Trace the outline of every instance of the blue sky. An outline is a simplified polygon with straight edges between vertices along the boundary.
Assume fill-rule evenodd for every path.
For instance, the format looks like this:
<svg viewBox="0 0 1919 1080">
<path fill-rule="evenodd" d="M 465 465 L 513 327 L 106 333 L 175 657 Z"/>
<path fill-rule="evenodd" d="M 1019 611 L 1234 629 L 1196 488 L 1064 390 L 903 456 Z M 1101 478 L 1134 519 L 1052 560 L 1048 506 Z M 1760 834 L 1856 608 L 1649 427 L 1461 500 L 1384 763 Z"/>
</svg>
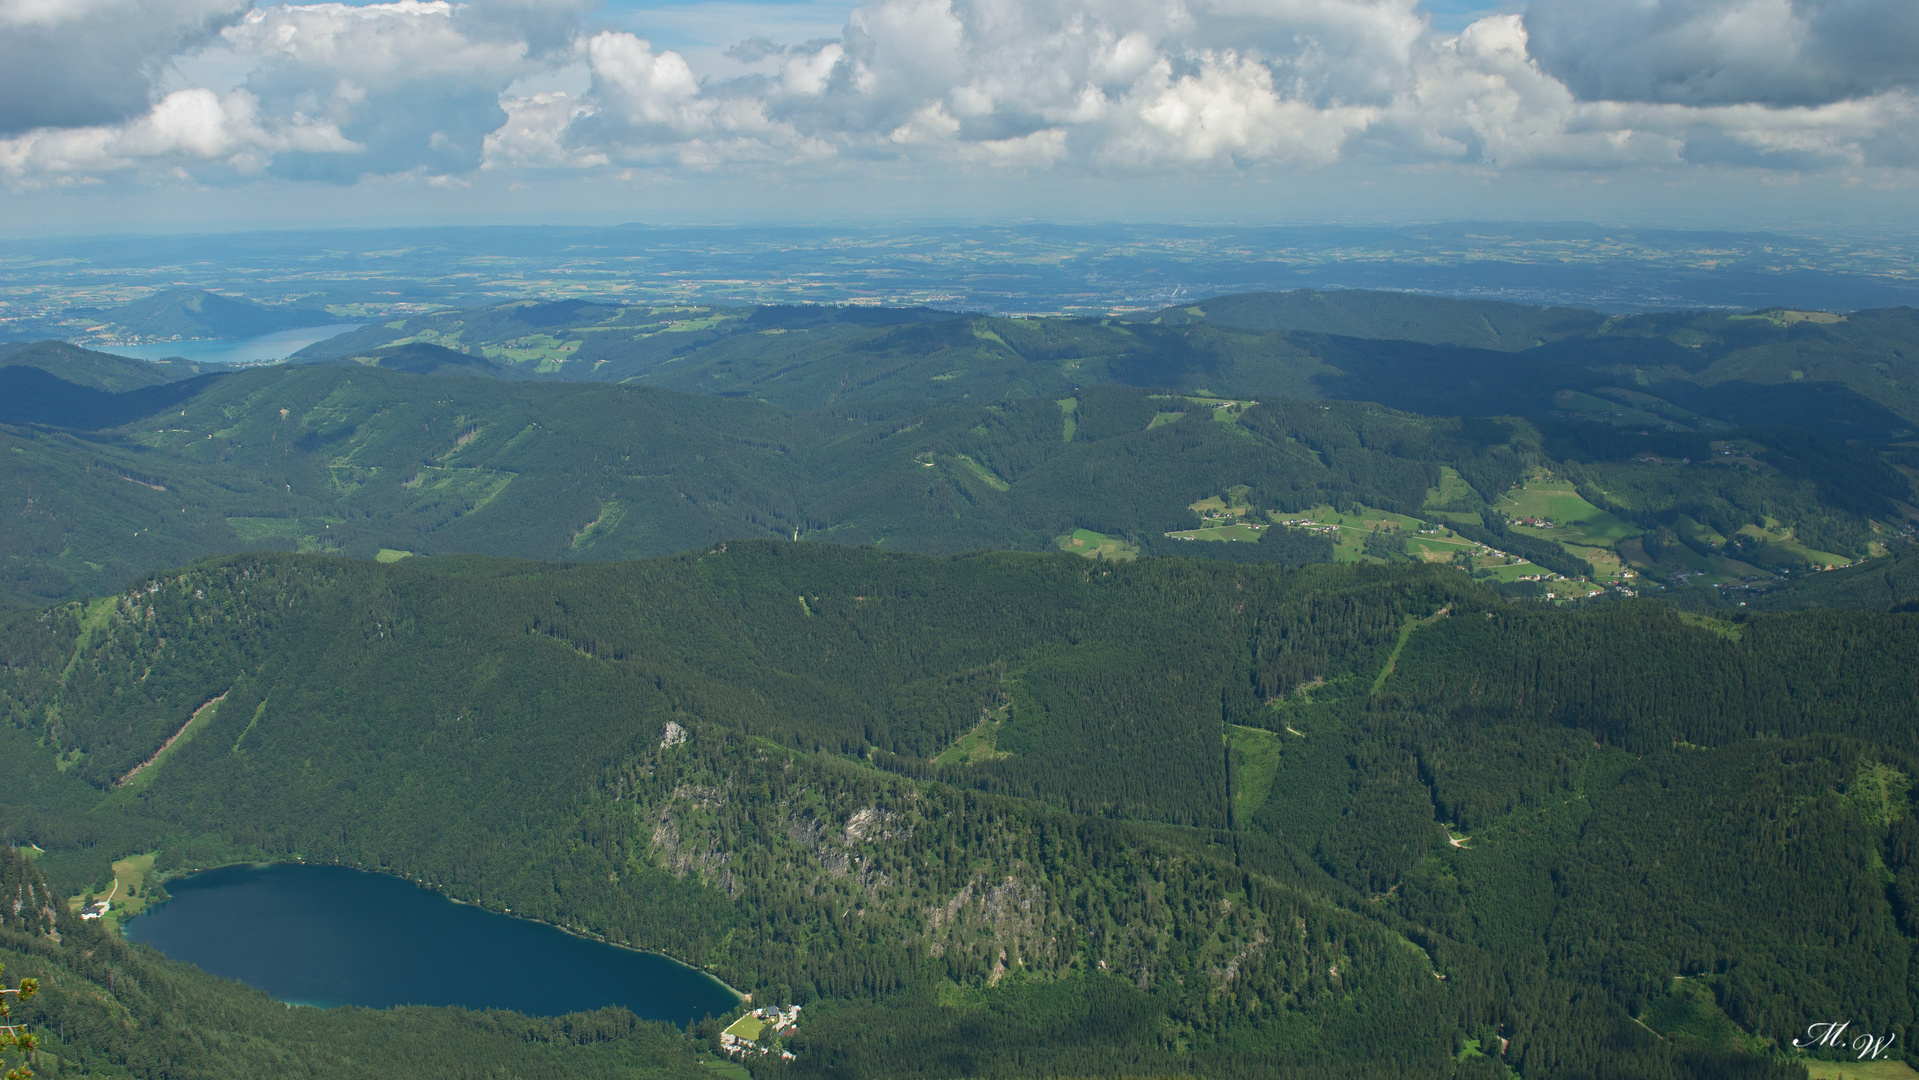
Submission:
<svg viewBox="0 0 1919 1080">
<path fill-rule="evenodd" d="M 0 226 L 18 233 L 432 221 L 1107 220 L 1285 222 L 1521 218 L 1726 227 L 1913 229 L 1919 156 L 1919 6 L 1904 0 L 1541 0 L 1492 6 L 1448 0 L 679 0 L 487 0 L 296 4 L 227 0 L 0 0 Z"/>
</svg>

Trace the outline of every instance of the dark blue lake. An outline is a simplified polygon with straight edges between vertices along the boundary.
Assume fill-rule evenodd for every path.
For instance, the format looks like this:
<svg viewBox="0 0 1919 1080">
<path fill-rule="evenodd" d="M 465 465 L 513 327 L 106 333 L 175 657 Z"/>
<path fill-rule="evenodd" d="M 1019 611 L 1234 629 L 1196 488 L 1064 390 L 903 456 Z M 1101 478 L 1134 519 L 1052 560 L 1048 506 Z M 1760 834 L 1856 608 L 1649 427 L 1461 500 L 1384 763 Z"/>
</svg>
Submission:
<svg viewBox="0 0 1919 1080">
<path fill-rule="evenodd" d="M 550 1016 L 620 1004 L 642 1017 L 679 1023 L 732 1009 L 737 998 L 717 979 L 664 957 L 577 938 L 549 926 L 466 906 L 396 878 L 333 866 L 278 864 L 223 868 L 167 882 L 172 899 L 127 922 L 125 936 L 216 974 L 247 982 L 286 1002 L 318 1006 L 454 1005 Z"/>
</svg>

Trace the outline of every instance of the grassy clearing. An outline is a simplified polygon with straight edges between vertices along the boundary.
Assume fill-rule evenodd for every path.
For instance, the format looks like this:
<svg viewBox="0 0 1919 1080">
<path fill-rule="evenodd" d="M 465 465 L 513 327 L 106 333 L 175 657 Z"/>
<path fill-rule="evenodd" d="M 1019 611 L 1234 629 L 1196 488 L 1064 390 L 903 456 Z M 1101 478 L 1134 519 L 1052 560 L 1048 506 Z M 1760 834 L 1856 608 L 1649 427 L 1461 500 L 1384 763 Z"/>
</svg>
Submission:
<svg viewBox="0 0 1919 1080">
<path fill-rule="evenodd" d="M 1551 528 L 1514 524 L 1515 530 L 1543 538 L 1595 547 L 1609 547 L 1619 540 L 1642 534 L 1643 530 L 1596 507 L 1579 495 L 1571 483 L 1536 477 L 1502 496 L 1495 508 L 1514 520 L 1528 519 L 1550 523 Z"/>
<path fill-rule="evenodd" d="M 1474 493 L 1471 487 L 1452 466 L 1441 466 L 1441 480 L 1439 485 L 1428 490 L 1422 505 L 1429 507 L 1443 506 L 1470 499 Z"/>
<path fill-rule="evenodd" d="M 734 317 L 723 312 L 701 317 L 668 321 L 658 332 L 663 333 L 677 333 L 701 331 L 714 328 Z"/>
<path fill-rule="evenodd" d="M 1216 422 L 1236 426 L 1247 408 L 1257 404 L 1257 401 L 1220 398 L 1208 396 L 1188 396 L 1185 400 L 1210 411 L 1211 418 Z"/>
<path fill-rule="evenodd" d="M 933 759 L 936 765 L 963 765 L 1010 758 L 1012 754 L 996 751 L 997 735 L 1005 718 L 1005 708 L 984 719 L 980 724 L 963 736 Z"/>
<path fill-rule="evenodd" d="M 486 358 L 516 365 L 534 365 L 536 370 L 544 371 L 555 370 L 571 359 L 584 342 L 579 339 L 562 339 L 552 335 L 538 334 L 510 340 L 500 345 L 486 346 L 483 351 Z"/>
<path fill-rule="evenodd" d="M 144 853 L 112 863 L 113 880 L 105 891 L 90 891 L 67 899 L 69 909 L 75 911 L 87 910 L 100 900 L 109 901 L 109 907 L 100 920 L 111 930 L 117 933 L 124 921 L 140 913 L 156 899 L 157 879 L 153 873 L 155 853 Z"/>
<path fill-rule="evenodd" d="M 1855 1062 L 1836 1062 L 1804 1060 L 1809 1077 L 1813 1080 L 1919 1080 L 1919 1073 L 1904 1062 L 1888 1059 L 1875 1061 Z"/>
<path fill-rule="evenodd" d="M 376 554 L 375 558 L 377 562 L 385 564 L 398 562 L 415 554 L 405 550 L 385 548 L 380 548 Z"/>
<path fill-rule="evenodd" d="M 1336 562 L 1380 561 L 1377 556 L 1366 554 L 1366 542 L 1376 530 L 1398 534 L 1409 557 L 1425 562 L 1455 562 L 1465 555 L 1474 576 L 1504 583 L 1525 580 L 1546 580 L 1554 594 L 1587 595 L 1598 588 L 1555 579 L 1553 572 L 1517 556 L 1487 554 L 1487 549 L 1450 531 L 1441 515 L 1432 515 L 1430 520 L 1359 506 L 1345 514 L 1326 504 L 1301 513 L 1285 514 L 1270 512 L 1269 516 L 1281 526 L 1323 530 L 1335 541 L 1334 556 Z M 1619 560 L 1607 548 L 1594 553 L 1601 560 L 1617 568 Z M 1587 555 L 1587 548 L 1568 548 L 1576 554 Z"/>
<path fill-rule="evenodd" d="M 1401 627 L 1394 646 L 1372 685 L 1370 692 L 1374 696 L 1380 692 L 1388 678 L 1396 671 L 1397 658 L 1416 629 L 1434 624 L 1450 615 L 1450 607 L 1445 607 L 1426 617 L 1408 615 Z"/>
<path fill-rule="evenodd" d="M 1848 557 L 1811 548 L 1799 542 L 1791 529 L 1775 525 L 1768 528 L 1747 524 L 1738 530 L 1738 535 L 1751 540 L 1761 541 L 1769 548 L 1777 551 L 1787 557 L 1778 562 L 1794 562 L 1814 565 L 1831 569 L 1850 565 L 1852 560 Z"/>
<path fill-rule="evenodd" d="M 956 459 L 966 471 L 994 490 L 1003 492 L 1010 489 L 1011 485 L 983 465 L 966 455 L 955 455 Z"/>
<path fill-rule="evenodd" d="M 1706 555 L 1683 545 L 1667 544 L 1657 560 L 1650 557 L 1640 537 L 1624 539 L 1615 548 L 1623 563 L 1640 570 L 1660 572 L 1696 585 L 1740 585 L 1753 580 L 1772 580 L 1774 575 L 1807 566 L 1837 568 L 1852 564 L 1848 557 L 1805 547 L 1794 538 L 1790 530 L 1769 519 L 1766 526 L 1745 525 L 1735 535 L 1747 542 L 1742 558 L 1737 559 L 1716 551 Z M 1684 515 L 1675 523 L 1674 530 L 1700 547 L 1719 548 L 1730 539 Z"/>
<path fill-rule="evenodd" d="M 1173 539 L 1188 540 L 1256 542 L 1270 523 L 1247 520 L 1255 514 L 1247 499 L 1251 489 L 1246 485 L 1236 485 L 1226 490 L 1225 496 L 1215 495 L 1190 503 L 1188 508 L 1200 517 L 1200 526 L 1195 529 L 1174 531 L 1163 534 Z"/>
<path fill-rule="evenodd" d="M 80 659 L 88 650 L 95 633 L 104 630 L 109 626 L 111 616 L 118 603 L 118 597 L 102 597 L 88 602 L 79 619 L 79 631 L 74 652 L 63 669 L 61 680 L 63 685 L 67 683 Z"/>
<path fill-rule="evenodd" d="M 1342 513 L 1329 505 L 1320 505 L 1304 512 L 1288 514 L 1272 512 L 1268 515 L 1277 523 L 1288 527 L 1314 529 L 1327 532 L 1335 544 L 1334 557 L 1336 562 L 1357 562 L 1365 560 L 1363 549 L 1367 538 L 1376 529 L 1383 528 L 1396 531 L 1405 537 L 1414 537 L 1425 522 L 1417 518 L 1357 505 L 1357 513 Z"/>
<path fill-rule="evenodd" d="M 1536 476 L 1501 497 L 1495 510 L 1512 520 L 1513 532 L 1556 542 L 1570 554 L 1591 563 L 1598 578 L 1611 580 L 1623 577 L 1627 568 L 1617 552 L 1618 545 L 1643 534 L 1643 530 L 1591 504 L 1577 493 L 1572 483 Z"/>
<path fill-rule="evenodd" d="M 1162 412 L 1156 413 L 1147 426 L 1147 431 L 1158 427 L 1176 422 L 1187 414 L 1182 411 Z"/>
<path fill-rule="evenodd" d="M 1552 572 L 1525 560 L 1515 559 L 1511 562 L 1500 562 L 1481 558 L 1475 561 L 1475 574 L 1494 581 L 1506 583 L 1552 576 Z"/>
<path fill-rule="evenodd" d="M 140 913 L 153 901 L 150 885 L 153 878 L 154 852 L 132 856 L 113 863 L 112 868 L 117 885 L 116 898 L 110 915 L 122 921 Z"/>
<path fill-rule="evenodd" d="M 1283 740 L 1278 734 L 1263 729 L 1229 725 L 1227 735 L 1238 766 L 1235 811 L 1243 823 L 1266 804 L 1283 755 Z"/>
<path fill-rule="evenodd" d="M 1585 547 L 1569 543 L 1561 543 L 1573 556 L 1584 559 L 1593 566 L 1595 579 L 1611 581 L 1630 575 L 1622 559 L 1613 548 Z"/>
<path fill-rule="evenodd" d="M 255 727 L 267 708 L 267 700 L 263 699 L 256 708 L 248 723 L 237 738 L 229 753 L 238 753 L 246 737 Z"/>
<path fill-rule="evenodd" d="M 495 498 L 511 484 L 515 474 L 479 468 L 422 467 L 404 486 L 419 490 L 423 494 L 432 493 L 444 496 L 452 496 L 466 503 L 468 512 L 479 510 Z"/>
<path fill-rule="evenodd" d="M 714 1060 L 702 1061 L 703 1066 L 719 1077 L 723 1077 L 727 1080 L 751 1080 L 751 1073 L 738 1063 Z"/>
<path fill-rule="evenodd" d="M 1862 764 L 1846 791 L 1847 800 L 1857 808 L 1864 819 L 1880 828 L 1889 827 L 1907 814 L 1909 804 L 1908 794 L 1913 785 L 1911 778 L 1890 766 L 1882 764 L 1866 765 Z"/>
<path fill-rule="evenodd" d="M 1418 533 L 1405 537 L 1409 554 L 1424 561 L 1449 561 L 1459 554 L 1476 554 L 1481 546 L 1440 527 L 1432 532 Z"/>
<path fill-rule="evenodd" d="M 758 1016 L 748 1013 L 723 1030 L 739 1038 L 756 1041 L 764 1030 L 766 1025 Z"/>
<path fill-rule="evenodd" d="M 1064 398 L 1057 401 L 1063 417 L 1063 441 L 1069 443 L 1073 440 L 1077 426 L 1077 416 L 1078 400 L 1074 398 Z"/>
<path fill-rule="evenodd" d="M 575 535 L 569 547 L 573 550 L 585 550 L 615 530 L 625 515 L 625 507 L 617 500 L 601 501 L 598 517 L 584 525 Z"/>
<path fill-rule="evenodd" d="M 1076 529 L 1072 533 L 1057 538 L 1055 542 L 1060 549 L 1089 558 L 1123 561 L 1132 561 L 1138 558 L 1139 552 L 1138 546 L 1123 539 L 1084 529 Z"/>
</svg>

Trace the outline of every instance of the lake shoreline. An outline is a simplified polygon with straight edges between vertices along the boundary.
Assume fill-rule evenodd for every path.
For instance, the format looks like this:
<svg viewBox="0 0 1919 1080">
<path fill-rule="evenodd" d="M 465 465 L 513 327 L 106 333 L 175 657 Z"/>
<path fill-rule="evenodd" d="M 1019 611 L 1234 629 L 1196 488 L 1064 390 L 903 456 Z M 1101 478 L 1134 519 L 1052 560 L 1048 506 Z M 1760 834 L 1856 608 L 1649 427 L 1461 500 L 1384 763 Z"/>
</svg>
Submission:
<svg viewBox="0 0 1919 1080">
<path fill-rule="evenodd" d="M 70 343 L 99 352 L 147 362 L 175 359 L 222 366 L 241 366 L 282 362 L 306 347 L 361 328 L 367 324 L 342 322 L 292 328 L 247 338 L 185 338 L 151 342 L 108 343 L 84 338 Z"/>
<path fill-rule="evenodd" d="M 750 995 L 733 986 L 711 969 L 690 963 L 662 950 L 645 948 L 612 940 L 584 929 L 524 916 L 511 911 L 456 897 L 423 880 L 407 877 L 384 869 L 370 868 L 347 862 L 296 859 L 267 861 L 241 860 L 210 866 L 174 869 L 147 877 L 148 885 L 159 893 L 128 921 L 162 909 L 176 898 L 164 885 L 214 872 L 244 868 L 263 872 L 278 867 L 331 868 L 345 870 L 406 884 L 434 897 L 487 916 L 509 920 L 526 926 L 557 931 L 569 938 L 590 944 L 608 947 L 623 954 L 646 957 L 665 962 L 689 976 L 696 977 L 725 992 L 733 1008 L 750 999 Z M 125 936 L 125 928 L 113 919 L 116 928 Z"/>
</svg>

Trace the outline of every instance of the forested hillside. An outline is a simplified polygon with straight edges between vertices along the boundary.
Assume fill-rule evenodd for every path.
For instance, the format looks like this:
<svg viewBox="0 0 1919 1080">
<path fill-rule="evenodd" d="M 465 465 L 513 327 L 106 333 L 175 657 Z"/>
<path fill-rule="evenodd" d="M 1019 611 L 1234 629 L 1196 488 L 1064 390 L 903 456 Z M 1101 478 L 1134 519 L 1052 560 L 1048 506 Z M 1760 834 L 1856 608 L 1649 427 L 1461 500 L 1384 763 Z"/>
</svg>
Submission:
<svg viewBox="0 0 1919 1080">
<path fill-rule="evenodd" d="M 415 558 L 389 564 L 300 555 L 239 555 L 144 579 L 120 595 L 11 616 L 0 630 L 0 705 L 8 712 L 4 827 L 67 896 L 101 881 L 112 858 L 153 851 L 162 870 L 298 855 L 431 881 L 454 897 L 680 956 L 769 999 L 809 1002 L 795 1062 L 754 1065 L 768 1076 L 1309 1075 L 1785 1077 L 1804 1026 L 1837 1014 L 1878 1033 L 1911 1023 L 1919 875 L 1912 842 L 1919 615 L 1833 611 L 1714 620 L 1631 599 L 1573 609 L 1515 604 L 1448 565 L 1277 566 L 1182 558 L 1116 562 L 1011 553 L 934 558 L 791 540 L 729 543 L 650 562 L 553 565 L 471 558 Z M 121 779 L 184 728 L 189 733 L 127 785 Z M 57 1030 L 68 1007 L 52 997 L 37 1022 Z"/>
<path fill-rule="evenodd" d="M 291 328 L 331 324 L 340 321 L 316 303 L 262 304 L 244 297 L 229 297 L 202 289 L 172 288 L 114 307 L 95 312 L 105 325 L 125 336 L 156 340 L 251 337 Z"/>
<path fill-rule="evenodd" d="M 111 592 L 141 572 L 220 552 L 272 547 L 353 555 L 472 552 L 522 557 L 603 559 L 661 555 L 732 537 L 802 537 L 938 553 L 994 548 L 1193 554 L 1299 562 L 1335 559 L 1466 561 L 1505 580 L 1543 573 L 1629 583 L 1629 575 L 1743 585 L 1882 553 L 1911 530 L 1910 448 L 1837 445 L 1793 431 L 1641 432 L 1585 422 L 1439 419 L 1359 404 L 1234 398 L 1096 385 L 1064 395 L 910 407 L 898 402 L 793 413 L 757 402 L 631 386 L 548 384 L 416 375 L 382 366 L 295 365 L 168 381 L 116 393 L 67 381 L 64 354 L 0 370 L 17 392 L 1 408 L 1 476 L 0 552 L 9 596 L 30 603 Z M 1208 504 L 1268 533 L 1268 543 L 1175 543 L 1175 535 L 1205 525 Z M 426 369 L 464 371 L 468 356 L 439 348 Z M 408 345 L 389 355 L 402 369 L 429 346 Z"/>
<path fill-rule="evenodd" d="M 45 878 L 26 852 L 9 850 L 0 854 L 0 958 L 10 985 L 25 977 L 39 980 L 39 992 L 15 1010 L 9 1022 L 38 1032 L 41 1047 L 30 1067 L 40 1076 L 161 1077 L 305 1076 L 331 1077 L 401 1076 L 450 1080 L 504 1070 L 523 1077 L 691 1080 L 710 1075 L 672 1026 L 648 1023 L 619 1008 L 546 1019 L 504 1012 L 412 1007 L 389 1010 L 290 1008 L 259 991 L 166 959 L 68 911 L 62 898 L 48 895 Z"/>
<path fill-rule="evenodd" d="M 1051 399 L 930 411 L 907 420 L 830 413 L 790 414 L 756 403 L 602 386 L 511 385 L 480 379 L 421 378 L 380 371 L 304 366 L 242 372 L 188 387 L 199 392 L 143 420 L 97 436 L 40 426 L 0 428 L 12 465 L 0 481 L 16 511 L 0 527 L 13 592 L 47 599 L 115 588 L 134 572 L 224 550 L 277 546 L 372 557 L 378 552 L 476 552 L 544 558 L 614 558 L 667 553 L 728 537 L 805 536 L 941 552 L 986 547 L 1044 548 L 1077 527 L 1150 538 L 1195 522 L 1188 505 L 1236 485 L 1255 484 L 1264 503 L 1293 510 L 1329 502 L 1415 507 L 1440 474 L 1428 457 L 1476 459 L 1493 451 L 1457 425 L 1351 407 L 1216 409 L 1126 389 L 1095 390 L 1062 406 Z M 1362 432 L 1397 430 L 1419 442 L 1366 447 Z"/>
<path fill-rule="evenodd" d="M 1918 514 L 1913 312 L 1604 315 L 1355 291 L 1221 297 L 1135 319 L 1008 319 L 919 310 L 514 304 L 393 321 L 315 347 L 316 363 L 205 373 L 40 344 L 0 356 L 0 551 L 9 606 L 0 622 L 0 831 L 21 851 L 0 862 L 6 971 L 48 987 L 22 1009 L 62 1068 L 106 1075 L 702 1075 L 718 1024 L 675 1033 L 617 1011 L 549 1020 L 445 1010 L 293 1011 L 83 925 L 51 903 L 104 887 L 114 860 L 146 853 L 160 876 L 244 860 L 307 859 L 395 874 L 477 904 L 697 963 L 763 1001 L 808 1004 L 792 1061 L 755 1061 L 758 1078 L 1111 1076 L 1781 1077 L 1804 1075 L 1790 1042 L 1817 1021 L 1902 1033 L 1919 1007 L 1918 620 L 1911 542 Z M 226 309 L 173 296 L 154 318 Z"/>
<path fill-rule="evenodd" d="M 1093 319 L 963 316 L 920 309 L 640 306 L 516 303 L 395 320 L 310 346 L 300 359 L 377 359 L 382 350 L 414 342 L 452 348 L 535 377 L 640 382 L 681 391 L 751 397 L 796 409 L 885 401 L 946 402 L 1067 395 L 1086 385 L 1117 384 L 1235 397 L 1362 400 L 1429 414 L 1573 419 L 1666 431 L 1712 432 L 1741 427 L 1795 426 L 1834 440 L 1908 438 L 1919 426 L 1919 400 L 1911 393 L 1919 351 L 1919 315 L 1909 308 L 1836 313 L 1776 309 L 1740 314 L 1681 312 L 1609 317 L 1588 311 L 1359 290 L 1304 291 L 1219 297 L 1145 316 Z"/>
<path fill-rule="evenodd" d="M 202 365 L 182 360 L 142 361 L 82 348 L 61 341 L 42 341 L 30 344 L 0 344 L 0 376 L 10 380 L 22 378 L 23 371 L 10 369 L 35 369 L 80 387 L 115 394 L 168 382 L 204 373 Z M 36 422 L 26 408 L 15 405 L 32 422 Z M 12 399 L 14 383 L 3 383 Z"/>
</svg>

